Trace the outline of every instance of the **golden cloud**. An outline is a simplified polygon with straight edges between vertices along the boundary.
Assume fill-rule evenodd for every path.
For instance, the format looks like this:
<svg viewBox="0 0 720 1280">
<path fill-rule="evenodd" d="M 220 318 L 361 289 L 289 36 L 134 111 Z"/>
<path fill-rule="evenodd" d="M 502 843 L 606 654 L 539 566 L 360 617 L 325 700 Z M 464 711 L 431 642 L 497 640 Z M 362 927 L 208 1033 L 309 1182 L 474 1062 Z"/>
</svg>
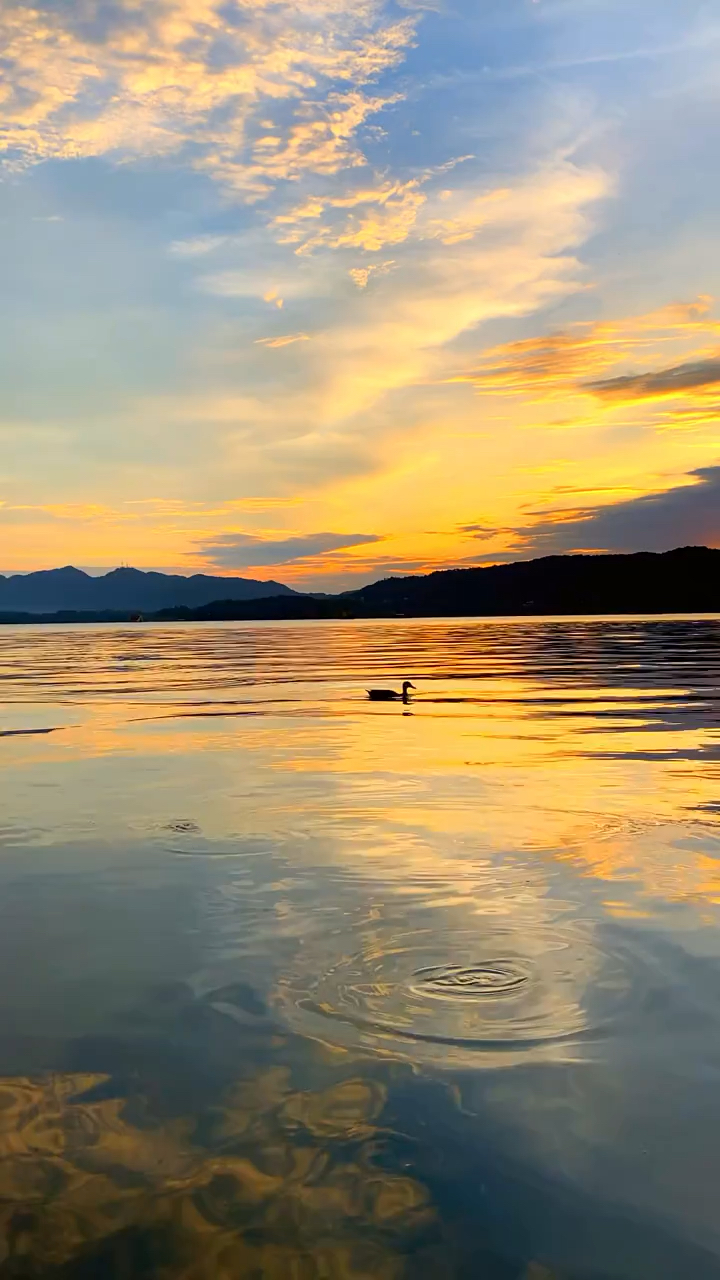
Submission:
<svg viewBox="0 0 720 1280">
<path fill-rule="evenodd" d="M 360 268 L 353 268 L 349 269 L 348 273 L 350 277 L 359 289 L 365 289 L 372 275 L 384 275 L 396 265 L 394 260 L 388 260 L 382 263 L 373 264 Z"/>
<path fill-rule="evenodd" d="M 459 156 L 408 180 L 385 180 L 337 195 L 311 196 L 287 212 L 277 216 L 273 225 L 280 229 L 280 243 L 297 244 L 297 254 L 307 253 L 318 247 L 341 248 L 351 247 L 375 253 L 386 245 L 403 243 L 411 234 L 423 239 L 439 238 L 449 243 L 471 238 L 486 221 L 475 211 L 474 220 L 467 214 L 460 233 L 458 220 L 434 218 L 420 225 L 419 217 L 429 198 L 423 187 L 431 180 L 474 157 Z M 469 197 L 470 206 L 482 205 L 510 192 L 493 192 L 488 195 Z M 308 224 L 328 215 L 329 221 L 308 231 Z M 457 193 L 443 190 L 435 199 L 443 202 Z M 334 216 L 338 211 L 341 215 L 339 225 Z"/>
<path fill-rule="evenodd" d="M 48 159 L 112 155 L 124 158 L 182 152 L 190 140 L 193 144 L 191 163 L 234 190 L 258 196 L 280 178 L 295 178 L 305 172 L 332 173 L 363 160 L 354 138 L 365 119 L 393 99 L 364 96 L 360 88 L 400 61 L 414 34 L 413 18 L 383 24 L 381 5 L 347 0 L 244 0 L 242 25 L 231 23 L 220 0 L 151 0 L 139 7 L 117 0 L 110 10 L 109 28 L 97 39 L 83 33 L 72 6 L 46 10 L 13 3 L 0 13 L 0 38 L 6 71 L 0 101 L 4 125 L 1 137 L 11 163 L 26 164 Z M 268 103 L 297 103 L 288 120 L 267 132 Z"/>
<path fill-rule="evenodd" d="M 668 369 L 665 362 L 658 370 L 603 379 L 599 376 L 640 359 L 661 358 L 669 345 L 679 350 L 685 345 L 720 334 L 720 322 L 710 317 L 712 299 L 704 295 L 693 301 L 675 303 L 649 313 L 615 321 L 583 322 L 564 330 L 511 343 L 488 350 L 474 369 L 458 376 L 456 380 L 471 382 L 481 391 L 499 395 L 523 396 L 544 401 L 581 393 L 593 393 L 609 401 L 630 403 L 655 396 L 685 393 L 720 381 L 717 350 L 704 347 L 693 350 L 694 361 L 686 361 Z"/>
<path fill-rule="evenodd" d="M 582 267 L 572 250 L 592 231 L 591 207 L 609 190 L 605 174 L 553 160 L 547 167 L 525 177 L 503 200 L 488 201 L 493 224 L 480 227 L 473 239 L 447 244 L 434 232 L 415 246 L 411 257 L 365 265 L 328 264 L 320 271 L 275 280 L 272 293 L 286 296 L 286 305 L 315 296 L 332 299 L 330 312 L 321 305 L 315 342 L 306 342 L 293 384 L 266 382 L 266 371 L 252 365 L 259 346 L 246 342 L 233 348 L 235 386 L 174 398 L 153 398 L 136 406 L 138 419 L 215 427 L 226 467 L 261 485 L 319 485 L 372 469 L 398 432 L 410 430 L 407 422 L 389 418 L 384 406 L 393 392 L 444 383 L 456 358 L 447 349 L 459 336 L 493 318 L 526 315 L 547 303 L 582 288 Z M 224 297 L 270 297 L 266 270 L 224 271 L 204 279 L 203 287 Z M 343 288 L 350 268 L 357 292 Z M 372 288 L 365 288 L 371 267 L 377 267 Z M 276 339 L 260 330 L 258 339 Z"/>
<path fill-rule="evenodd" d="M 354 248 L 374 252 L 389 244 L 402 243 L 413 230 L 420 210 L 428 197 L 420 190 L 420 179 L 412 179 L 406 182 L 384 182 L 373 188 L 363 188 L 347 195 L 322 198 L 311 198 L 293 210 L 275 219 L 275 225 L 283 229 L 280 238 L 281 243 L 298 243 L 297 253 L 307 253 L 320 246 L 332 248 Z M 318 219 L 328 210 L 351 210 L 340 228 L 330 224 L 318 226 L 308 235 L 306 229 L 308 221 Z"/>
<path fill-rule="evenodd" d="M 375 290 L 365 293 L 346 322 L 324 335 L 321 400 L 314 408 L 315 422 L 339 419 L 364 410 L 391 390 L 425 381 L 434 381 L 449 357 L 442 350 L 459 335 L 492 317 L 521 315 L 580 287 L 578 261 L 566 251 L 583 240 L 590 229 L 586 208 L 607 191 L 607 181 L 602 174 L 562 164 L 536 174 L 521 183 L 503 202 L 497 202 L 493 225 L 486 239 L 483 229 L 472 240 L 453 244 L 431 243 L 407 267 L 401 263 Z"/>
</svg>

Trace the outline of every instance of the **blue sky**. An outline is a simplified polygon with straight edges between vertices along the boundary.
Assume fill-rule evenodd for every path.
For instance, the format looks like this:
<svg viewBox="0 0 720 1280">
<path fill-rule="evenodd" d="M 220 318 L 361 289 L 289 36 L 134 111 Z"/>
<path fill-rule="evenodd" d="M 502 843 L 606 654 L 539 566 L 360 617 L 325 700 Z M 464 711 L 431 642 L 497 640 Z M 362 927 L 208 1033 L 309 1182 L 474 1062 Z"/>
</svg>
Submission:
<svg viewBox="0 0 720 1280">
<path fill-rule="evenodd" d="M 0 220 L 6 304 L 0 324 L 0 519 L 5 569 L 25 570 L 62 563 L 236 572 L 332 589 L 400 571 L 516 558 L 548 550 L 657 549 L 696 541 L 720 545 L 717 492 L 720 323 L 717 243 L 720 19 L 714 6 L 692 0 L 621 4 L 605 0 L 523 0 L 395 5 L 368 0 L 220 3 L 211 0 L 58 0 L 40 5 L 5 4 L 0 19 L 3 76 Z"/>
</svg>

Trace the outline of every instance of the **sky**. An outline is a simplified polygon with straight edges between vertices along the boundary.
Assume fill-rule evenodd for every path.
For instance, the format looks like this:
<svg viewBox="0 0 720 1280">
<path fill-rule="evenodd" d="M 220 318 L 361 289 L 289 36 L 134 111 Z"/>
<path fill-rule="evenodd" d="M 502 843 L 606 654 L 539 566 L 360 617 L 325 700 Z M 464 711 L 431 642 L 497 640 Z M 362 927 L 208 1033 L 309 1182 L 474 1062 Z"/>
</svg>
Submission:
<svg viewBox="0 0 720 1280">
<path fill-rule="evenodd" d="M 8 573 L 71 563 L 98 573 L 123 563 L 181 573 L 239 574 L 322 590 L 346 589 L 385 576 L 575 551 L 663 550 L 688 543 L 720 546 L 720 168 L 720 14 L 704 0 L 240 0 L 5 0 L 0 13 L 0 263 L 5 303 L 0 316 L 0 566 Z"/>
</svg>

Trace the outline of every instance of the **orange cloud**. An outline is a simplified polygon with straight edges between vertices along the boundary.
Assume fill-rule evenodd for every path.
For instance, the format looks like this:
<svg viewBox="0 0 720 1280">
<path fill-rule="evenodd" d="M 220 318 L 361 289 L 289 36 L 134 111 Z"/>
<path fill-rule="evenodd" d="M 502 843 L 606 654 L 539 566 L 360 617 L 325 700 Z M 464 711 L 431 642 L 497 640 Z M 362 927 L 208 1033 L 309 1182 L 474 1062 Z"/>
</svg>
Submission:
<svg viewBox="0 0 720 1280">
<path fill-rule="evenodd" d="M 683 394 L 720 380 L 717 348 L 697 348 L 691 352 L 694 359 L 670 368 L 664 367 L 644 374 L 629 374 L 603 380 L 599 376 L 628 363 L 662 354 L 669 345 L 681 350 L 686 344 L 720 334 L 720 322 L 710 317 L 712 299 L 704 295 L 691 302 L 673 304 L 647 314 L 616 321 L 586 322 L 572 325 L 566 330 L 510 343 L 487 351 L 475 368 L 452 379 L 472 383 L 481 391 L 499 395 L 523 396 L 544 401 L 591 392 L 609 401 L 630 403 L 656 395 Z"/>
</svg>

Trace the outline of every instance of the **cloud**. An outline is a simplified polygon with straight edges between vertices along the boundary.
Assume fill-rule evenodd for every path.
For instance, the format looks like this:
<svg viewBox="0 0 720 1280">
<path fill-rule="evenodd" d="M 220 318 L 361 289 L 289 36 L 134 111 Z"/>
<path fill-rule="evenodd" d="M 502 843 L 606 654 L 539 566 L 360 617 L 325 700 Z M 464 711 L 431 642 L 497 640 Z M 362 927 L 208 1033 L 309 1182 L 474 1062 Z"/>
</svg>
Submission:
<svg viewBox="0 0 720 1280">
<path fill-rule="evenodd" d="M 517 531 L 511 527 L 486 524 L 466 524 L 458 527 L 459 532 L 466 534 L 479 541 L 488 541 L 496 537 L 511 535 L 515 535 Z"/>
<path fill-rule="evenodd" d="M 261 338 L 254 340 L 256 345 L 261 345 L 273 349 L 280 348 L 297 343 L 310 340 L 310 335 L 303 332 L 283 335 L 272 337 Z"/>
<path fill-rule="evenodd" d="M 689 483 L 659 493 L 649 494 L 608 505 L 553 512 L 529 529 L 519 530 L 524 550 L 545 554 L 577 550 L 635 551 L 662 551 L 683 545 L 720 546 L 720 465 L 695 470 L 688 475 Z"/>
<path fill-rule="evenodd" d="M 51 159 L 105 156 L 116 159 L 176 155 L 244 197 L 262 196 L 278 181 L 295 179 L 307 172 L 325 174 L 365 162 L 355 137 L 367 118 L 397 98 L 367 96 L 362 89 L 401 61 L 413 39 L 416 18 L 384 21 L 381 6 L 368 0 L 241 0 L 235 12 L 221 0 L 146 0 L 141 6 L 117 0 L 98 11 L 94 25 L 80 6 L 6 4 L 0 15 L 0 45 L 3 49 L 4 85 L 0 92 L 4 147 L 15 166 Z"/>
<path fill-rule="evenodd" d="M 717 30 L 708 27 L 694 35 L 675 43 L 643 46 L 625 50 L 620 49 L 591 55 L 496 68 L 483 67 L 483 80 L 510 81 L 549 75 L 553 73 L 632 61 L 652 61 L 671 57 L 677 54 L 711 45 L 720 38 Z M 455 76 L 455 83 L 459 84 L 463 76 L 462 72 Z"/>
<path fill-rule="evenodd" d="M 487 222 L 462 243 L 445 244 L 434 238 L 417 245 L 388 276 L 376 278 L 375 289 L 362 291 L 342 319 L 327 329 L 310 376 L 317 378 L 312 411 L 315 424 L 334 423 L 365 411 L 394 389 L 441 378 L 449 358 L 444 349 L 463 333 L 494 317 L 524 315 L 580 287 L 581 266 L 568 250 L 584 240 L 591 228 L 587 207 L 607 193 L 608 182 L 604 174 L 565 163 L 550 163 L 546 168 L 523 179 L 502 202 L 491 203 Z"/>
<path fill-rule="evenodd" d="M 331 93 L 322 103 L 306 100 L 299 110 L 306 118 L 283 131 L 259 137 L 252 146 L 249 163 L 239 163 L 233 153 L 224 159 L 216 153 L 211 153 L 197 164 L 199 168 L 207 168 L 228 187 L 264 194 L 272 183 L 296 180 L 305 174 L 333 175 L 345 168 L 362 166 L 367 163 L 363 151 L 352 141 L 367 118 L 399 100 L 397 95 L 386 97 L 369 97 L 357 89 L 344 93 Z"/>
<path fill-rule="evenodd" d="M 720 355 L 703 360 L 687 362 L 672 367 L 641 374 L 628 375 L 587 383 L 587 389 L 604 399 L 626 402 L 680 395 L 720 383 Z"/>
<path fill-rule="evenodd" d="M 338 550 L 381 541 L 381 535 L 371 534 L 338 534 L 327 532 L 322 532 L 279 539 L 265 539 L 252 535 L 237 533 L 224 533 L 196 546 L 193 555 L 200 555 L 215 567 L 240 568 L 238 567 L 277 565 L 290 561 L 313 559 Z"/>
<path fill-rule="evenodd" d="M 278 229 L 278 242 L 297 245 L 295 252 L 303 256 L 321 247 L 337 249 L 353 248 L 374 254 L 387 245 L 399 245 L 413 235 L 423 238 L 442 238 L 448 243 L 472 237 L 484 220 L 478 215 L 463 224 L 462 233 L 451 234 L 455 224 L 436 217 L 430 223 L 418 221 L 429 196 L 424 187 L 474 157 L 465 155 L 456 157 L 406 180 L 388 179 L 370 185 L 365 180 L 357 188 L 338 194 L 312 195 L 290 210 L 275 217 L 273 225 Z M 443 201 L 457 197 L 458 193 L 443 189 L 438 198 Z M 475 198 L 480 204 L 498 198 L 498 192 Z"/>
<path fill-rule="evenodd" d="M 279 243 L 297 244 L 297 254 L 306 254 L 320 247 L 333 248 L 354 248 L 370 252 L 378 251 L 388 244 L 399 244 L 406 240 L 415 227 L 419 213 L 428 197 L 420 188 L 422 179 L 414 178 L 407 181 L 387 181 L 374 188 L 365 186 L 352 193 L 333 197 L 312 197 L 287 213 L 276 216 L 274 224 L 279 230 Z M 343 210 L 340 226 L 335 220 L 320 224 L 321 217 Z M 308 231 L 309 223 L 318 223 Z"/>
<path fill-rule="evenodd" d="M 365 267 L 359 268 L 349 268 L 348 274 L 355 284 L 358 289 L 365 289 L 372 275 L 385 274 L 395 266 L 395 260 L 388 260 L 378 264 L 371 264 Z"/>
<path fill-rule="evenodd" d="M 662 394 L 671 394 L 674 380 L 676 391 L 689 390 L 719 380 L 717 356 L 640 375 L 624 375 L 618 378 L 598 379 L 598 375 L 671 345 L 693 343 L 720 334 L 720 322 L 710 316 L 712 298 L 702 296 L 692 301 L 676 303 L 642 315 L 616 320 L 578 323 L 563 330 L 510 343 L 490 349 L 473 369 L 457 376 L 457 380 L 472 382 L 479 391 L 500 395 L 523 396 L 544 400 L 591 392 L 608 399 L 620 399 L 622 386 L 631 400 L 657 393 L 649 389 L 655 379 L 658 387 L 668 387 Z"/>
<path fill-rule="evenodd" d="M 201 496 L 222 505 L 227 494 L 294 494 L 304 510 L 289 517 L 296 529 L 403 529 L 396 545 L 302 548 L 288 564 L 373 561 L 373 552 L 397 551 L 391 562 L 424 565 L 429 554 L 503 554 L 535 520 L 569 532 L 611 506 L 627 503 L 716 457 L 698 437 L 720 404 L 720 385 L 706 378 L 720 341 L 708 298 L 651 311 L 648 300 L 712 288 L 712 263 L 695 231 L 715 188 L 691 182 L 707 127 L 655 76 L 647 103 L 672 103 L 660 123 L 641 106 L 652 76 L 556 75 L 553 83 L 490 85 L 519 62 L 577 66 L 604 32 L 587 32 L 577 5 L 514 6 L 507 40 L 497 41 L 500 0 L 421 18 L 393 0 L 7 0 L 0 7 L 2 135 L 18 177 L 5 184 L 8 212 L 21 215 L 28 244 L 16 257 L 19 312 L 7 345 L 9 416 L 57 423 L 68 435 L 34 452 L 30 421 L 18 449 L 12 425 L 1 496 L 26 518 L 29 502 L 165 493 L 178 497 L 177 511 L 135 522 L 111 515 L 45 512 L 47 526 L 105 556 L 110 541 L 160 562 L 239 527 L 263 536 L 234 550 L 277 555 L 287 529 L 238 510 L 189 516 L 182 499 Z M 646 154 L 673 111 L 694 148 L 667 203 Z M 530 476 L 524 467 L 563 449 L 563 469 Z M 538 403 L 576 431 L 521 433 L 544 422 Z M 436 78 L 462 64 L 476 69 L 464 82 Z M 40 214 L 66 218 L 56 229 L 32 222 Z M 573 326 L 568 315 L 611 317 Z M 697 435 L 658 437 L 648 426 Z M 49 377 L 27 381 L 40 360 Z M 50 159 L 42 175 L 19 170 Z"/>
<path fill-rule="evenodd" d="M 720 419 L 720 350 L 717 344 L 720 322 L 711 315 L 713 299 L 703 294 L 693 301 L 673 303 L 651 312 L 619 319 L 577 323 L 561 330 L 490 348 L 471 369 L 451 375 L 450 381 L 471 383 L 479 394 L 524 401 L 533 414 L 529 424 L 579 430 L 617 423 L 618 410 L 627 411 L 626 421 L 637 422 L 657 432 L 708 430 Z M 567 408 L 561 417 L 558 412 L 564 401 Z"/>
<path fill-rule="evenodd" d="M 182 258 L 194 258 L 206 255 L 228 243 L 229 236 L 206 234 L 174 241 L 169 245 L 169 252 L 175 256 Z"/>
<path fill-rule="evenodd" d="M 457 339 L 492 319 L 525 316 L 584 287 L 583 268 L 574 251 L 594 230 L 593 205 L 608 194 L 611 183 L 602 171 L 580 167 L 554 156 L 538 169 L 519 177 L 499 200 L 487 200 L 485 220 L 470 237 L 447 243 L 437 233 L 438 218 L 447 204 L 441 193 L 430 193 L 421 222 L 397 259 L 373 264 L 372 287 L 349 289 L 348 272 L 365 270 L 342 252 L 282 260 L 280 248 L 262 258 L 259 239 L 253 237 L 244 252 L 253 265 L 236 270 L 230 265 L 197 281 L 200 289 L 217 297 L 240 300 L 280 297 L 298 325 L 288 336 L 312 332 L 313 340 L 299 344 L 281 379 L 270 368 L 260 340 L 274 336 L 249 330 L 259 312 L 253 309 L 222 357 L 213 349 L 213 369 L 223 368 L 224 387 L 215 378 L 206 392 L 138 404 L 138 420 L 218 426 L 217 442 L 224 469 L 243 476 L 245 485 L 313 487 L 378 468 L 390 454 L 398 436 L 412 431 L 428 397 L 448 398 L 448 376 L 458 360 L 451 346 Z M 466 172 L 463 178 L 476 190 L 481 178 Z M 362 286 L 366 277 L 355 275 L 352 283 Z M 392 402 L 402 393 L 407 403 Z"/>
<path fill-rule="evenodd" d="M 473 238 L 482 227 L 497 220 L 496 213 L 492 206 L 513 196 L 512 189 L 503 187 L 479 194 L 464 191 L 456 192 L 447 189 L 439 194 L 443 204 L 442 215 L 431 218 L 428 223 L 426 233 L 429 237 L 439 239 L 446 244 L 454 244 Z"/>
</svg>

